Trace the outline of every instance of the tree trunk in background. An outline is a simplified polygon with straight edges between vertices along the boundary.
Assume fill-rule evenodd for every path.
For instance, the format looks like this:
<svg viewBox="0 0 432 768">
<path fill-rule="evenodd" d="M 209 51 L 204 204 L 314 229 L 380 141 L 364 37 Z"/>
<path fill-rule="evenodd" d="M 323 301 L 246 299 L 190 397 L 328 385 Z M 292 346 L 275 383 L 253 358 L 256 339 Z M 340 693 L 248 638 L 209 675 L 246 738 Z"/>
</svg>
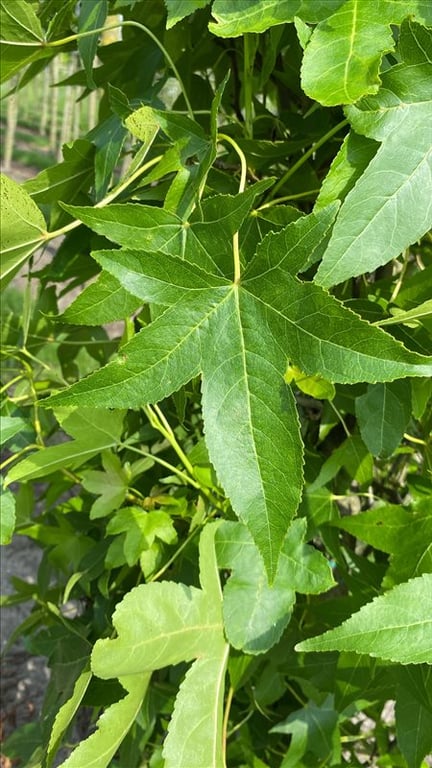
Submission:
<svg viewBox="0 0 432 768">
<path fill-rule="evenodd" d="M 69 85 L 64 88 L 64 103 L 59 142 L 57 149 L 57 157 L 59 163 L 63 160 L 62 145 L 70 141 L 72 136 L 73 117 L 75 98 L 75 89 Z M 66 77 L 70 77 L 73 73 L 75 69 L 75 57 L 71 54 L 67 63 Z"/>
<path fill-rule="evenodd" d="M 47 134 L 47 130 L 49 115 L 49 97 L 50 93 L 49 89 L 50 83 L 50 70 L 46 68 L 43 74 L 43 86 L 41 106 L 41 110 L 39 128 L 39 132 L 41 136 L 45 136 Z"/>
<path fill-rule="evenodd" d="M 72 138 L 75 139 L 79 137 L 80 133 L 80 129 L 81 107 L 81 102 L 75 101 L 73 108 L 73 119 L 72 134 Z"/>
<path fill-rule="evenodd" d="M 58 89 L 54 87 L 52 91 L 50 109 L 50 122 L 49 143 L 51 152 L 55 152 L 57 148 L 58 118 L 58 108 L 59 104 L 58 93 Z M 50 70 L 52 84 L 58 81 L 59 77 L 59 64 L 58 57 L 55 57 L 51 63 Z"/>
<path fill-rule="evenodd" d="M 98 102 L 98 93 L 96 89 L 90 92 L 88 99 L 88 130 L 90 130 L 97 124 Z"/>
<path fill-rule="evenodd" d="M 9 97 L 7 103 L 6 128 L 4 144 L 4 149 L 3 168 L 5 172 L 9 172 L 11 168 L 15 138 L 18 113 L 18 93 L 15 93 Z"/>
</svg>

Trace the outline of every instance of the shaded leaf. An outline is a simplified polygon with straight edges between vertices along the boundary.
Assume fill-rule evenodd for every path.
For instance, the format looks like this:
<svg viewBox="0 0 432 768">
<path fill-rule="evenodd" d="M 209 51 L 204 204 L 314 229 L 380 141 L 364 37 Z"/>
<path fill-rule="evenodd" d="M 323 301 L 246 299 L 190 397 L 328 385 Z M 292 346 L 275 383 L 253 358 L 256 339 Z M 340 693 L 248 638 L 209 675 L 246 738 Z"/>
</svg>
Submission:
<svg viewBox="0 0 432 768">
<path fill-rule="evenodd" d="M 176 24 L 184 18 L 190 15 L 199 9 L 203 8 L 209 4 L 211 0 L 163 0 L 167 9 L 167 19 L 166 28 L 168 29 L 172 28 Z"/>
<path fill-rule="evenodd" d="M 359 427 L 362 438 L 369 451 L 375 456 L 384 457 L 390 456 L 399 444 L 411 417 L 411 390 L 410 383 L 406 380 L 387 383 L 369 385 L 366 393 L 355 400 L 355 409 Z"/>
<path fill-rule="evenodd" d="M 48 447 L 22 460 L 11 469 L 7 477 L 7 483 L 32 479 L 50 474 L 56 470 L 64 467 L 77 468 L 88 459 L 104 450 L 116 446 L 120 440 L 123 424 L 124 412 L 120 411 L 114 412 L 95 411 L 91 408 L 73 409 L 67 408 L 57 412 L 57 416 L 64 430 L 75 438 L 74 440 Z"/>
<path fill-rule="evenodd" d="M 75 683 L 72 694 L 68 700 L 58 709 L 51 731 L 47 751 L 47 763 L 49 766 L 56 753 L 62 738 L 78 709 L 89 685 L 92 675 L 88 665 L 80 674 Z"/>
<path fill-rule="evenodd" d="M 64 149 L 65 155 L 65 160 L 42 171 L 33 178 L 23 182 L 23 188 L 37 204 L 58 202 L 60 200 L 72 202 L 82 189 L 86 187 L 92 175 L 94 148 L 88 140 L 78 139 Z"/>
<path fill-rule="evenodd" d="M 246 653 L 253 654 L 266 652 L 279 640 L 284 629 L 288 625 L 295 602 L 295 592 L 314 594 L 329 590 L 334 584 L 330 567 L 321 553 L 304 543 L 306 519 L 298 519 L 291 524 L 282 547 L 276 576 L 271 587 L 268 583 L 263 561 L 246 527 L 239 523 L 225 522 L 216 531 L 216 549 L 219 568 L 230 568 L 233 572 L 223 590 L 223 609 L 225 630 L 230 644 Z"/>
<path fill-rule="evenodd" d="M 293 712 L 284 721 L 272 727 L 271 732 L 292 734 L 292 738 L 290 746 L 283 762 L 284 768 L 294 768 L 299 765 L 302 757 L 309 751 L 313 753 L 318 760 L 327 762 L 331 755 L 336 761 L 339 757 L 340 747 L 338 723 L 338 713 L 334 708 L 332 697 L 328 696 L 320 706 L 311 701 L 303 708 Z"/>
<path fill-rule="evenodd" d="M 419 575 L 432 572 L 432 516 L 430 512 L 430 498 L 420 503 L 414 513 L 402 508 L 390 505 L 366 511 L 358 515 L 342 518 L 332 523 L 336 526 L 345 530 L 380 550 L 391 554 L 390 566 L 383 580 L 383 586 L 390 587 Z"/>
<path fill-rule="evenodd" d="M 111 181 L 112 176 L 120 157 L 122 148 L 127 135 L 127 132 L 119 117 L 115 114 L 110 116 L 100 123 L 86 135 L 90 139 L 96 147 L 95 158 L 95 192 L 96 200 L 101 200 L 105 194 Z"/>
<path fill-rule="evenodd" d="M 397 586 L 364 606 L 340 626 L 330 630 L 323 635 L 303 641 L 296 646 L 297 651 L 327 651 L 331 650 L 348 651 L 367 654 L 402 664 L 432 663 L 432 574 L 428 573 Z"/>
<path fill-rule="evenodd" d="M 108 0 L 88 0 L 84 2 L 79 5 L 78 27 L 78 33 L 81 34 L 100 28 L 104 25 L 108 11 Z M 99 33 L 81 37 L 78 38 L 78 49 L 85 68 L 87 80 L 87 84 L 90 89 L 97 88 L 92 75 L 93 63 L 95 57 L 98 44 Z"/>
<path fill-rule="evenodd" d="M 423 760 L 432 751 L 432 733 L 431 729 L 432 715 L 432 706 L 427 707 L 409 690 L 400 687 L 397 696 L 395 711 L 396 725 L 396 730 L 398 745 L 407 762 L 408 768 L 420 768 Z M 430 687 L 431 683 L 431 669 L 424 671 Z"/>
<path fill-rule="evenodd" d="M 407 323 L 408 325 L 414 321 L 430 318 L 432 315 L 432 299 L 429 299 L 418 306 L 406 311 L 396 310 L 393 307 L 391 310 L 394 314 L 394 316 L 375 323 L 381 327 L 390 325 Z"/>
<path fill-rule="evenodd" d="M 114 454 L 107 451 L 102 454 L 102 464 L 105 471 L 87 470 L 82 474 L 82 486 L 91 493 L 96 494 L 100 496 L 93 504 L 90 511 L 90 518 L 93 519 L 107 515 L 112 511 L 119 508 L 125 499 L 128 488 L 128 475 L 125 469 L 123 468 L 119 458 Z"/>
<path fill-rule="evenodd" d="M 0 435 L 1 445 L 5 444 L 9 440 L 17 434 L 29 427 L 28 422 L 21 418 L 17 417 L 1 416 L 0 419 Z"/>
<path fill-rule="evenodd" d="M 348 193 L 354 186 L 365 170 L 377 151 L 379 144 L 373 140 L 356 134 L 352 129 L 345 138 L 339 151 L 335 157 L 321 187 L 315 206 L 315 211 L 333 202 L 338 199 L 343 201 Z"/>
</svg>

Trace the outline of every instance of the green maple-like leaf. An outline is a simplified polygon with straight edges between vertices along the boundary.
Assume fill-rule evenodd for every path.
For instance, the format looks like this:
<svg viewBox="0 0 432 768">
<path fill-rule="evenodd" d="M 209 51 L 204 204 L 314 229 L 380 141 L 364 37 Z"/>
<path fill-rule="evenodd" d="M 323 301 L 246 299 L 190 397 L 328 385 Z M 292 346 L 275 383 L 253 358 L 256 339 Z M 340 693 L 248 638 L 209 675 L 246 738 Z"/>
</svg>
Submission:
<svg viewBox="0 0 432 768">
<path fill-rule="evenodd" d="M 262 241 L 239 282 L 232 282 L 230 260 L 231 240 L 220 241 L 219 230 L 232 218 L 231 228 L 240 226 L 239 206 L 245 198 L 241 194 L 240 201 L 231 197 L 232 214 L 226 213 L 222 222 L 214 222 L 212 204 L 208 203 L 213 228 L 199 222 L 206 231 L 206 244 L 205 271 L 197 266 L 198 254 L 192 239 L 180 253 L 184 258 L 150 251 L 152 221 L 128 223 L 128 250 L 96 252 L 95 259 L 131 293 L 144 301 L 167 306 L 166 310 L 122 349 L 116 361 L 47 402 L 61 405 L 83 404 L 102 407 L 138 407 L 167 397 L 196 375 L 202 374 L 203 415 L 210 458 L 239 518 L 247 525 L 263 558 L 270 578 L 275 577 L 280 548 L 299 502 L 302 485 L 302 447 L 294 397 L 284 380 L 287 358 L 307 374 L 318 374 L 333 382 L 384 381 L 409 375 L 428 376 L 432 371 L 431 360 L 410 352 L 380 329 L 371 327 L 318 286 L 302 283 L 293 275 L 305 267 L 322 241 L 334 217 L 337 205 L 332 205 L 315 214 L 301 218 Z M 108 209 L 91 211 L 91 218 L 107 224 Z M 131 250 L 135 236 L 144 250 Z M 156 251 L 160 249 L 160 232 L 155 230 Z M 241 214 L 245 216 L 250 206 L 250 200 Z M 225 266 L 228 276 L 220 274 Z"/>
<path fill-rule="evenodd" d="M 411 415 L 411 392 L 410 383 L 406 380 L 387 383 L 369 385 L 366 393 L 356 399 L 355 409 L 361 435 L 366 446 L 374 456 L 387 457 L 391 455 L 398 445 L 408 425 Z"/>
<path fill-rule="evenodd" d="M 422 15 L 419 0 L 377 0 L 371 3 L 364 0 L 344 0 L 332 15 L 321 22 L 314 31 L 306 48 L 302 69 L 302 84 L 305 91 L 309 96 L 327 106 L 339 104 L 351 104 L 366 94 L 376 93 L 380 84 L 379 69 L 383 54 L 394 49 L 395 43 L 391 30 L 391 24 L 399 24 L 407 15 Z"/>
<path fill-rule="evenodd" d="M 61 764 L 60 768 L 80 768 L 84 765 L 88 768 L 106 768 L 129 730 L 133 724 L 140 711 L 150 680 L 150 674 L 123 676 L 119 681 L 128 693 L 125 697 L 108 708 L 99 719 L 97 725 L 97 730 L 79 744 L 69 757 Z"/>
<path fill-rule="evenodd" d="M 195 660 L 180 688 L 163 750 L 166 768 L 221 768 L 223 761 L 222 721 L 224 680 L 228 651 L 223 632 L 222 611 L 222 598 L 214 546 L 215 524 L 210 524 L 203 531 L 200 541 L 200 575 L 201 589 L 171 582 L 153 583 L 139 586 L 128 593 L 117 607 L 113 619 L 118 638 L 96 641 L 92 656 L 92 669 L 95 674 L 105 679 L 115 677 L 137 680 L 154 670 L 184 661 Z M 86 764 L 85 755 L 81 755 L 82 765 Z M 199 739 L 195 737 L 199 728 Z"/>
<path fill-rule="evenodd" d="M 42 451 L 35 453 L 16 464 L 8 473 L 7 482 L 24 481 L 48 475 L 57 470 L 66 466 L 73 469 L 78 467 L 93 456 L 107 449 L 115 446 L 119 443 L 123 425 L 124 412 L 108 413 L 85 408 L 73 409 L 68 408 L 57 411 L 56 415 L 65 432 L 72 436 L 74 440 L 47 447 Z"/>
<path fill-rule="evenodd" d="M 43 244 L 46 233 L 46 223 L 40 210 L 23 188 L 5 175 L 0 174 L 0 193 L 2 212 L 1 274 L 1 281 L 3 288 L 34 251 Z"/>
<path fill-rule="evenodd" d="M 197 10 L 204 8 L 205 6 L 209 4 L 210 0 L 164 0 L 167 10 L 167 28 L 168 30 L 184 18 L 188 16 Z"/>
<path fill-rule="evenodd" d="M 119 458 L 114 454 L 107 451 L 102 454 L 102 462 L 104 471 L 90 470 L 86 470 L 82 475 L 82 486 L 91 493 L 99 495 L 99 497 L 93 504 L 90 511 L 90 518 L 93 519 L 108 515 L 110 512 L 119 508 L 125 499 L 128 488 L 128 473 L 122 466 Z"/>
<path fill-rule="evenodd" d="M 430 130 L 432 119 L 432 32 L 409 20 L 401 26 L 400 52 L 404 61 L 382 74 L 382 85 L 376 96 L 367 96 L 345 111 L 356 133 L 381 142 L 381 146 L 344 200 L 315 281 L 325 287 L 339 283 L 350 277 L 373 270 L 394 258 L 424 234 L 432 226 L 432 154 Z M 395 155 L 398 159 L 397 171 L 394 165 Z"/>
<path fill-rule="evenodd" d="M 390 554 L 390 565 L 383 582 L 384 586 L 388 587 L 424 573 L 432 573 L 432 530 L 431 497 L 420 503 L 414 512 L 391 505 L 380 507 L 352 516 L 345 516 L 331 523 L 356 537 L 382 551 Z"/>
<path fill-rule="evenodd" d="M 305 640 L 296 646 L 297 651 L 352 651 L 365 654 L 403 664 L 432 663 L 432 574 L 428 573 L 397 586 L 387 593 L 365 605 L 340 626 L 328 631 L 323 635 Z"/>
<path fill-rule="evenodd" d="M 247 528 L 240 523 L 224 522 L 216 531 L 216 550 L 219 567 L 232 569 L 232 573 L 224 589 L 223 609 L 225 630 L 231 645 L 251 654 L 267 652 L 279 639 L 290 619 L 295 602 L 295 592 L 314 594 L 326 591 L 335 585 L 330 567 L 323 555 L 312 547 L 304 543 L 307 523 L 305 517 L 292 522 L 283 544 L 276 576 L 272 585 L 268 584 L 263 562 Z"/>
</svg>

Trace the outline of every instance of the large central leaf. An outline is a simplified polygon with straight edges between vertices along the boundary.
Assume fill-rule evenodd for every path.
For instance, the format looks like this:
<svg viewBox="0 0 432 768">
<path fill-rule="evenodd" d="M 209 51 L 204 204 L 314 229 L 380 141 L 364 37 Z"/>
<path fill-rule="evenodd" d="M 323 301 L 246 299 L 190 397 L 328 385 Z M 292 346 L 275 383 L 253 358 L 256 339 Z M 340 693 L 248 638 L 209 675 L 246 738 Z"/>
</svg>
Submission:
<svg viewBox="0 0 432 768">
<path fill-rule="evenodd" d="M 300 282 L 294 274 L 306 266 L 331 225 L 337 206 L 333 205 L 290 224 L 284 229 L 263 239 L 241 281 L 232 283 L 230 267 L 226 266 L 227 278 L 220 275 L 230 256 L 230 239 L 220 240 L 221 221 L 201 225 L 206 231 L 206 269 L 213 265 L 212 273 L 198 267 L 194 240 L 187 240 L 183 258 L 159 252 L 161 234 L 145 216 L 133 227 L 132 218 L 128 224 L 127 239 L 148 246 L 143 250 L 100 251 L 94 255 L 105 271 L 113 275 L 127 291 L 145 301 L 168 307 L 164 312 L 123 347 L 117 360 L 49 400 L 50 404 L 69 405 L 84 404 L 96 407 L 136 407 L 164 399 L 201 372 L 202 376 L 203 412 L 209 454 L 236 513 L 248 528 L 262 556 L 270 579 L 274 579 L 284 538 L 299 503 L 302 486 L 302 445 L 294 397 L 283 378 L 289 360 L 306 372 L 339 382 L 386 381 L 405 376 L 426 376 L 432 374 L 431 360 L 409 351 L 382 330 L 369 325 L 318 286 Z M 121 239 L 126 235 L 106 211 L 92 210 L 92 226 L 98 229 L 103 221 L 106 236 Z M 239 227 L 239 200 L 231 198 L 232 215 Z M 74 212 L 90 223 L 86 210 Z M 153 232 L 156 246 L 150 253 Z M 224 222 L 231 218 L 224 210 Z"/>
</svg>

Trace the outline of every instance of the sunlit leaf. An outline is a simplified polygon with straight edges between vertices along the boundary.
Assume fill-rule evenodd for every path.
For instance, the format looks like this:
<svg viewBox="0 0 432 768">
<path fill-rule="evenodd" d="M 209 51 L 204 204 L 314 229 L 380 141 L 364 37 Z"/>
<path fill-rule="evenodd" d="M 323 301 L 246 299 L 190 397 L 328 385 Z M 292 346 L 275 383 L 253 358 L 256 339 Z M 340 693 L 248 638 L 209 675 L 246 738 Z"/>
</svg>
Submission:
<svg viewBox="0 0 432 768">
<path fill-rule="evenodd" d="M 432 663 L 432 574 L 428 573 L 399 585 L 364 606 L 341 625 L 320 636 L 303 641 L 296 646 L 297 651 L 325 651 L 336 650 L 363 653 L 403 664 Z"/>
<path fill-rule="evenodd" d="M 16 516 L 15 507 L 15 498 L 9 489 L 4 491 L 2 487 L 0 494 L 0 510 L 1 514 L 0 537 L 0 544 L 3 545 L 10 543 L 15 527 Z"/>
<path fill-rule="evenodd" d="M 195 660 L 180 688 L 164 745 L 165 764 L 167 768 L 219 768 L 222 764 L 222 715 L 224 679 L 228 650 L 223 633 L 221 592 L 214 548 L 215 525 L 204 528 L 200 541 L 200 589 L 170 582 L 152 583 L 137 587 L 127 594 L 117 607 L 113 619 L 117 632 L 117 638 L 113 640 L 99 640 L 95 645 L 92 656 L 92 669 L 98 677 L 109 678 L 129 674 L 135 679 L 146 678 L 151 671 L 184 661 Z M 198 728 L 200 736 L 198 740 L 194 737 Z"/>
<path fill-rule="evenodd" d="M 432 226 L 432 155 L 429 126 L 432 119 L 432 32 L 421 36 L 421 44 L 425 46 L 422 62 L 414 52 L 415 61 L 411 61 L 411 47 L 405 44 L 405 60 L 382 74 L 382 85 L 376 96 L 365 97 L 347 110 L 347 116 L 356 132 L 383 143 L 344 200 L 315 281 L 327 287 L 367 271 L 371 271 L 395 257 L 423 235 Z M 416 41 L 421 27 L 413 22 L 407 22 L 402 28 L 405 39 Z M 398 157 L 397 171 L 394 166 L 394 156 Z"/>
<path fill-rule="evenodd" d="M 0 191 L 2 214 L 1 279 L 3 286 L 7 284 L 21 266 L 29 257 L 44 241 L 46 233 L 46 225 L 45 220 L 41 212 L 25 190 L 13 180 L 2 174 L 0 178 L 1 187 Z"/>
<path fill-rule="evenodd" d="M 370 326 L 317 286 L 300 282 L 290 273 L 300 270 L 325 236 L 337 205 L 291 223 L 279 233 L 265 237 L 239 286 L 227 278 L 201 271 L 191 262 L 163 254 L 142 253 L 126 250 L 96 253 L 105 270 L 113 273 L 123 286 L 143 300 L 171 306 L 123 347 L 117 361 L 49 401 L 72 405 L 83 401 L 88 405 L 109 407 L 137 406 L 163 399 L 201 372 L 206 440 L 211 460 L 238 516 L 248 527 L 262 555 L 270 578 L 275 577 L 280 548 L 300 500 L 302 451 L 295 402 L 290 389 L 283 383 L 287 357 L 308 375 L 320 375 L 330 381 L 351 383 L 359 380 L 384 381 L 407 375 L 430 375 L 432 368 L 427 358 L 411 353 L 381 330 Z M 215 247 L 219 249 L 219 239 L 215 233 Z"/>
</svg>

